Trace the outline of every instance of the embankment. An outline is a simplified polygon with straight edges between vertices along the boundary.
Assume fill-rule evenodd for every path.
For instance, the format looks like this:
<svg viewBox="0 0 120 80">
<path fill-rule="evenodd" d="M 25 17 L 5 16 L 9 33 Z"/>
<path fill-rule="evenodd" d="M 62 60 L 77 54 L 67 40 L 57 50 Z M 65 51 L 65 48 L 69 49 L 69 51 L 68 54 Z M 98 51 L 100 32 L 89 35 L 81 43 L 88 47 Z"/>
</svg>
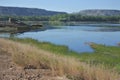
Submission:
<svg viewBox="0 0 120 80">
<path fill-rule="evenodd" d="M 66 80 L 70 79 L 75 80 L 118 80 L 120 79 L 120 75 L 116 72 L 112 70 L 108 69 L 104 68 L 106 67 L 96 66 L 92 66 L 88 64 L 81 62 L 80 61 L 80 60 L 76 58 L 71 56 L 61 55 L 60 54 L 62 51 L 57 54 L 55 54 L 52 52 L 47 51 L 36 46 L 32 44 L 28 43 L 23 43 L 18 41 L 14 41 L 7 39 L 0 39 L 0 50 L 5 52 L 2 53 L 1 51 L 0 55 L 9 55 L 8 60 L 11 56 L 10 61 L 11 59 L 10 64 L 12 63 L 14 65 L 12 65 L 8 68 L 5 71 L 3 68 L 3 72 L 7 72 L 0 75 L 4 75 L 1 77 L 4 78 L 8 77 L 8 75 L 7 71 L 9 71 L 9 75 L 11 78 L 12 79 L 26 79 L 30 78 L 30 80 L 34 79 L 39 80 L 46 80 L 46 78 L 50 79 L 51 80 Z M 16 72 L 19 73 L 21 74 L 16 74 Z M 1 68 L 3 66 L 1 65 L 0 65 Z M 20 76 L 21 77 L 16 77 L 16 76 Z M 13 72 L 16 71 L 15 73 Z M 60 76 L 62 77 L 57 77 Z M 3 58 L 2 60 L 4 60 Z M 36 76 L 37 74 L 37 78 Z"/>
</svg>

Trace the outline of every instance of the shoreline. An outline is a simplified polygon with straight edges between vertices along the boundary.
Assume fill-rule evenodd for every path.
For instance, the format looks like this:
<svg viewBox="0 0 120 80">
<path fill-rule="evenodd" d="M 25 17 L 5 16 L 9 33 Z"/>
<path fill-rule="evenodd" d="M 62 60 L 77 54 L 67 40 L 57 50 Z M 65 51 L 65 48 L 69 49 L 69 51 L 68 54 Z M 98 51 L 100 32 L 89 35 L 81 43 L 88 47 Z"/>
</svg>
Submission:
<svg viewBox="0 0 120 80">
<path fill-rule="evenodd" d="M 109 80 L 110 77 L 113 80 L 118 80 L 120 79 L 120 75 L 115 71 L 111 70 L 113 69 L 109 69 L 106 67 L 99 67 L 103 65 L 92 65 L 93 63 L 92 64 L 84 62 L 85 61 L 81 62 L 82 60 L 81 59 L 85 58 L 85 57 L 88 58 L 84 55 L 88 55 L 87 53 L 81 55 L 69 54 L 70 55 L 66 54 L 65 56 L 66 50 L 65 52 L 63 51 L 61 53 L 61 49 L 63 50 L 64 49 L 48 43 L 40 43 L 34 40 L 30 39 L 2 39 L 1 37 L 0 42 L 0 47 L 9 54 L 12 54 L 12 61 L 17 65 L 17 69 L 16 69 L 19 73 L 19 69 L 20 69 L 24 70 L 22 74 L 23 79 L 27 76 L 32 79 L 43 80 L 49 79 L 52 80 L 65 80 L 74 79 L 78 80 L 82 79 L 87 80 L 93 80 L 93 78 L 97 80 L 97 79 L 101 79 L 101 76 L 99 75 L 102 75 L 102 80 Z M 37 73 L 41 73 L 41 68 L 45 74 L 50 72 L 50 74 L 46 76 L 43 74 L 42 73 L 43 77 L 38 79 L 37 78 L 34 76 L 39 74 Z M 104 46 L 99 45 L 95 44 L 90 45 L 97 50 L 99 47 L 104 48 L 106 47 Z M 14 78 L 17 79 L 19 78 L 15 78 L 18 75 L 9 74 L 10 76 L 8 77 L 14 76 Z M 46 46 L 52 46 L 49 51 L 49 47 L 48 47 L 45 49 Z M 24 75 L 24 71 L 25 72 L 28 71 L 26 75 Z M 97 74 L 93 76 L 95 77 L 92 77 L 93 73 L 94 74 Z M 8 45 L 11 45 L 11 47 L 8 47 Z M 48 70 L 49 71 L 44 71 L 44 70 Z M 41 79 L 44 77 L 45 79 Z M 78 58 L 81 58 L 80 60 Z M 19 77 L 21 74 L 19 75 L 18 73 Z M 41 45 L 42 47 L 39 46 Z M 10 57 L 9 55 L 9 57 L 8 60 Z M 100 55 L 99 57 L 101 58 Z M 56 47 L 56 49 L 54 48 Z M 58 51 L 59 49 L 60 51 Z M 59 52 L 59 54 L 57 53 Z M 54 78 L 53 76 L 54 74 Z M 11 74 L 11 71 L 10 72 Z M 87 74 L 88 73 L 90 74 Z M 32 74 L 34 75 L 31 75 Z M 115 76 L 116 75 L 118 76 Z M 61 77 L 58 77 L 59 76 Z M 92 56 L 93 56 L 94 54 Z"/>
</svg>

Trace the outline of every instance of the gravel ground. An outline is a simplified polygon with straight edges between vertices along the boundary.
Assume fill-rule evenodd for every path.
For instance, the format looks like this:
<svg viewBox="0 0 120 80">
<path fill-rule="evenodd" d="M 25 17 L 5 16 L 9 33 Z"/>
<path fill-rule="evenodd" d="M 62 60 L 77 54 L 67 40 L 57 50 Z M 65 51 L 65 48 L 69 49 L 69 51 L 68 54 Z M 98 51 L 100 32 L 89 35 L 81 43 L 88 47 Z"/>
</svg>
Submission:
<svg viewBox="0 0 120 80">
<path fill-rule="evenodd" d="M 65 77 L 60 77 L 52 76 L 51 71 L 46 69 L 23 69 L 23 68 L 16 65 L 12 62 L 12 59 L 10 54 L 8 54 L 5 52 L 1 50 L 0 51 L 0 80 L 69 80 Z"/>
</svg>

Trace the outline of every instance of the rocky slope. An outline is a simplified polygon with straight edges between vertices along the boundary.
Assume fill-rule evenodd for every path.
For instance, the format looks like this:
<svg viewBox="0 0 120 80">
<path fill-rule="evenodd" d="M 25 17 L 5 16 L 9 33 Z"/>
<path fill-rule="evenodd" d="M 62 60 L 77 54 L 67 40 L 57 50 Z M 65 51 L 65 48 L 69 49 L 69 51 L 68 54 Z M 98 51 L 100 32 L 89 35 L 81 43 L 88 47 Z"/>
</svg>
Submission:
<svg viewBox="0 0 120 80">
<path fill-rule="evenodd" d="M 29 69 L 31 68 L 23 69 L 23 68 L 18 66 L 14 63 L 13 62 L 11 57 L 13 56 L 9 53 L 3 50 L 2 49 L 1 47 L 0 50 L 0 80 L 70 80 L 65 77 L 53 76 L 51 72 L 51 70 L 47 69 Z"/>
</svg>

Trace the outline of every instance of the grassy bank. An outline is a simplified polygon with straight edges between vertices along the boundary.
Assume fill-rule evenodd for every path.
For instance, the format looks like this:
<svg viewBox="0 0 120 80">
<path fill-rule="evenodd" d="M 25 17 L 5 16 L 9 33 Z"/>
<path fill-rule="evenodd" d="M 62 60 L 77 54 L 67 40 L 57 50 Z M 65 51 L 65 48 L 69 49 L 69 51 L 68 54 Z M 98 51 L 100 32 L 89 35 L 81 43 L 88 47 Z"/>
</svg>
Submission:
<svg viewBox="0 0 120 80">
<path fill-rule="evenodd" d="M 68 47 L 64 46 L 60 46 L 56 45 L 46 42 L 39 42 L 39 41 L 27 38 L 28 39 L 14 39 L 16 38 L 12 39 L 12 40 L 24 43 L 27 43 L 35 46 L 41 49 L 46 50 L 53 53 L 58 55 L 71 56 L 76 58 L 83 62 L 90 63 L 88 64 L 96 65 L 100 64 L 101 66 L 101 64 L 108 68 L 113 68 L 118 71 L 120 72 L 120 47 L 111 46 L 107 46 L 93 43 L 88 44 L 94 49 L 94 52 L 92 53 L 77 53 L 73 51 L 69 51 Z"/>
<path fill-rule="evenodd" d="M 112 68 L 119 72 L 120 72 L 120 46 L 107 46 L 99 44 L 98 44 L 93 43 L 89 45 L 95 50 L 95 52 L 91 54 L 87 53 L 81 54 L 80 59 L 83 61 L 90 62 L 88 63 L 95 64 L 101 64 L 107 67 L 108 68 Z"/>
<path fill-rule="evenodd" d="M 120 76 L 119 74 L 112 69 L 106 69 L 106 67 L 102 66 L 92 65 L 84 63 L 89 61 L 89 62 L 93 61 L 94 62 L 101 59 L 94 58 L 94 55 L 96 56 L 95 53 L 97 53 L 100 55 L 98 47 L 102 49 L 99 50 L 101 51 L 105 51 L 101 48 L 104 47 L 103 45 L 91 44 L 92 47 L 96 49 L 94 54 L 89 54 L 88 53 L 84 54 L 78 54 L 72 51 L 69 51 L 67 47 L 63 46 L 59 46 L 44 42 L 39 42 L 35 40 L 29 39 L 12 39 L 8 40 L 4 39 L 0 39 L 0 45 L 1 49 L 11 54 L 14 62 L 18 65 L 22 66 L 25 69 L 34 69 L 38 68 L 43 69 L 50 69 L 55 77 L 55 75 L 64 75 L 74 80 L 119 80 Z M 106 63 L 106 60 L 100 60 L 104 62 L 105 61 Z M 106 49 L 106 52 L 108 52 L 108 49 Z M 93 57 L 91 57 L 89 56 L 93 55 Z M 80 62 L 83 61 L 85 62 Z M 102 52 L 101 54 L 103 54 Z M 102 57 L 101 55 L 100 57 Z M 94 61 L 92 60 L 94 59 Z M 119 56 L 119 53 L 118 54 Z"/>
</svg>

